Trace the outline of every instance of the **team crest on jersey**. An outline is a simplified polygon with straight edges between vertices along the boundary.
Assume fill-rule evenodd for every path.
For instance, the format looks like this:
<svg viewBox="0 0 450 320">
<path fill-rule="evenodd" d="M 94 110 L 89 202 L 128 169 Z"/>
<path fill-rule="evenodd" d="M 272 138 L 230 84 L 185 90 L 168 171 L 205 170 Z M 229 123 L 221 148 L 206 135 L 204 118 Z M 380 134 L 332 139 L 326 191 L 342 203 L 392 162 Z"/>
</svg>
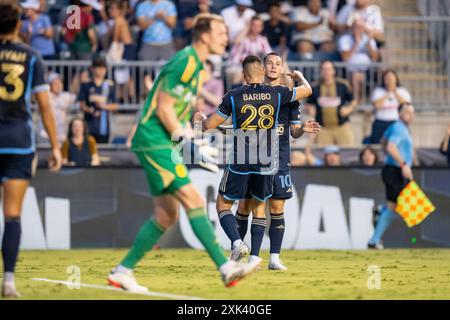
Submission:
<svg viewBox="0 0 450 320">
<path fill-rule="evenodd" d="M 187 175 L 188 174 L 186 168 L 183 164 L 177 164 L 175 167 L 175 171 L 178 177 L 183 178 L 185 178 Z"/>
<path fill-rule="evenodd" d="M 284 134 L 285 130 L 285 126 L 283 124 L 279 124 L 277 128 L 277 136 L 278 134 L 280 136 Z"/>
</svg>

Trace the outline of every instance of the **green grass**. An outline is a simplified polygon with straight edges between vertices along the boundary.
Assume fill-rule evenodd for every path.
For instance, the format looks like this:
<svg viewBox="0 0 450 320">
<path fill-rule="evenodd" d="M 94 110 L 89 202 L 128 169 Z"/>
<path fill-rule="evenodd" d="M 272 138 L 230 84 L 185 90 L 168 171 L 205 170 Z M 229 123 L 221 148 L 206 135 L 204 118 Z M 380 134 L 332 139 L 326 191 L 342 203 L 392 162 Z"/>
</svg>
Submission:
<svg viewBox="0 0 450 320">
<path fill-rule="evenodd" d="M 209 299 L 450 299 L 450 250 L 387 250 L 380 252 L 366 251 L 283 251 L 283 260 L 290 269 L 286 272 L 276 272 L 267 270 L 268 252 L 263 252 L 264 263 L 263 268 L 234 288 L 225 289 L 215 268 L 203 251 L 185 250 L 161 250 L 150 253 L 135 272 L 140 283 L 149 287 L 151 291 L 193 296 Z M 155 299 L 155 298 L 88 288 L 77 290 L 70 290 L 64 285 L 31 281 L 35 277 L 67 281 L 69 276 L 66 272 L 68 266 L 77 265 L 81 270 L 81 283 L 105 285 L 107 274 L 124 254 L 125 250 L 73 250 L 41 252 L 35 251 L 22 252 L 17 269 L 17 286 L 25 299 Z M 381 267 L 381 290 L 368 290 L 367 285 L 368 274 L 367 269 L 371 264 Z"/>
</svg>

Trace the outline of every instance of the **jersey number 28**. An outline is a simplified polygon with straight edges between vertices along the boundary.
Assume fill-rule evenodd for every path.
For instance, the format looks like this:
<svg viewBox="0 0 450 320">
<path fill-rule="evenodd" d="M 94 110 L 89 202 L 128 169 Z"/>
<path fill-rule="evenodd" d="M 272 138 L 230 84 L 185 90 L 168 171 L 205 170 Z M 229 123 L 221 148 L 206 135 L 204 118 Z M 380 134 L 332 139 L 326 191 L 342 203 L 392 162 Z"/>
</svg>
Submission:
<svg viewBox="0 0 450 320">
<path fill-rule="evenodd" d="M 244 114 L 250 113 L 249 117 L 242 123 L 241 129 L 244 130 L 268 129 L 272 129 L 275 121 L 274 118 L 274 107 L 271 105 L 264 105 L 259 107 L 258 110 L 254 105 L 247 104 L 242 107 L 241 113 Z M 256 117 L 259 116 L 258 125 L 252 124 Z"/>
</svg>

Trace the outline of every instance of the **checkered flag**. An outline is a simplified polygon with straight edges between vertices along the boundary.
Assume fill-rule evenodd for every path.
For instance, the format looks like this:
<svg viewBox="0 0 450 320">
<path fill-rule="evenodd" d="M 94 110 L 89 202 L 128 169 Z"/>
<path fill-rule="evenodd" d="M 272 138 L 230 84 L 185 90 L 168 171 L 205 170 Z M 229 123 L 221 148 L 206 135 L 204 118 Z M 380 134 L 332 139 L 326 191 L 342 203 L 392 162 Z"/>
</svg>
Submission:
<svg viewBox="0 0 450 320">
<path fill-rule="evenodd" d="M 415 226 L 419 224 L 427 218 L 430 214 L 436 210 L 435 206 L 433 204 L 428 198 L 415 181 L 410 181 L 407 185 L 402 191 L 397 199 L 397 203 L 396 212 L 403 218 L 406 223 L 410 228 Z"/>
</svg>

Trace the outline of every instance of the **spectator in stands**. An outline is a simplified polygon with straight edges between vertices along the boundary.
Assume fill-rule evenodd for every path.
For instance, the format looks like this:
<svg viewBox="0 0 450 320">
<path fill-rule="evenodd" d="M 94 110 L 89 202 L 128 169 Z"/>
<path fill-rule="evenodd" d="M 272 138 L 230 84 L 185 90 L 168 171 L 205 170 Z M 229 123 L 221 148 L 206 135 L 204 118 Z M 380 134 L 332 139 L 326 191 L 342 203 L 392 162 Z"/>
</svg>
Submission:
<svg viewBox="0 0 450 320">
<path fill-rule="evenodd" d="M 355 20 L 352 26 L 352 33 L 343 35 L 339 40 L 339 44 L 338 45 L 342 60 L 347 63 L 347 69 L 351 74 L 351 81 L 353 89 L 353 93 L 359 104 L 360 104 L 362 100 L 363 90 L 362 86 L 365 81 L 365 73 L 368 69 L 371 63 L 376 62 L 379 57 L 379 53 L 376 41 L 372 37 L 371 33 L 366 33 L 363 25 L 360 20 Z"/>
<path fill-rule="evenodd" d="M 306 156 L 305 153 L 304 153 L 300 151 L 292 151 L 291 154 L 291 166 L 293 167 L 297 167 L 309 165 L 307 162 Z"/>
<path fill-rule="evenodd" d="M 57 59 L 56 55 L 55 46 L 53 39 L 54 32 L 52 23 L 48 15 L 40 13 L 40 4 L 39 0 L 28 0 L 20 4 L 25 10 L 26 19 L 22 21 L 21 35 L 25 43 L 29 43 L 31 47 L 41 54 L 42 57 L 47 60 L 53 60 Z"/>
<path fill-rule="evenodd" d="M 89 135 L 86 122 L 80 118 L 74 118 L 70 123 L 67 138 L 63 143 L 61 151 L 64 165 L 83 167 L 96 166 L 100 165 L 100 161 L 95 138 Z"/>
<path fill-rule="evenodd" d="M 109 1 L 102 9 L 99 13 L 101 20 L 100 22 L 96 23 L 96 31 L 98 43 L 98 50 L 101 52 L 106 52 L 108 49 L 112 41 L 112 37 L 114 25 L 114 19 L 110 15 L 109 9 L 110 5 Z M 95 15 L 94 18 L 95 20 Z"/>
<path fill-rule="evenodd" d="M 50 99 L 54 109 L 55 119 L 56 121 L 57 135 L 60 142 L 64 141 L 66 137 L 67 133 L 68 115 L 70 107 L 75 104 L 76 100 L 76 95 L 68 92 L 63 91 L 64 87 L 62 79 L 60 75 L 56 73 L 50 73 L 48 78 L 50 85 Z"/>
<path fill-rule="evenodd" d="M 96 1 L 88 0 L 75 0 L 75 4 L 81 8 L 80 16 L 76 18 L 77 11 L 70 11 L 66 17 L 62 30 L 65 42 L 68 44 L 73 59 L 78 60 L 92 60 L 93 54 L 97 52 L 98 46 L 94 17 L 92 13 L 93 9 L 100 10 L 103 8 L 101 4 Z M 79 26 L 76 22 L 79 22 Z"/>
<path fill-rule="evenodd" d="M 290 21 L 288 17 L 281 13 L 280 4 L 276 2 L 274 2 L 269 5 L 269 11 L 268 11 L 270 18 L 264 22 L 264 28 L 263 33 L 267 38 L 272 49 L 279 54 L 286 58 L 288 51 L 287 46 Z"/>
<path fill-rule="evenodd" d="M 177 20 L 177 13 L 175 5 L 171 1 L 165 0 L 148 0 L 137 5 L 136 14 L 138 24 L 143 33 L 141 48 L 138 55 L 139 60 L 150 60 L 154 61 L 159 60 L 168 60 L 174 53 L 173 38 L 172 34 L 173 30 L 176 26 Z"/>
<path fill-rule="evenodd" d="M 339 147 L 335 145 L 331 145 L 324 148 L 324 166 L 333 167 L 339 167 L 342 165 L 342 161 Z"/>
<path fill-rule="evenodd" d="M 336 21 L 332 21 L 331 25 L 335 31 L 342 34 L 343 33 L 350 32 L 351 27 L 356 20 L 362 21 L 362 27 L 365 33 L 375 40 L 380 44 L 384 41 L 384 23 L 380 7 L 376 5 L 371 4 L 372 0 L 356 0 L 354 4 L 348 4 L 339 11 Z"/>
<path fill-rule="evenodd" d="M 223 80 L 214 77 L 214 66 L 211 61 L 207 60 L 204 64 L 204 82 L 203 87 L 200 91 L 200 97 L 203 101 L 203 109 L 198 111 L 204 112 L 208 116 L 216 112 L 217 108 L 220 104 L 224 95 L 224 85 Z M 201 105 L 202 101 L 199 101 Z"/>
<path fill-rule="evenodd" d="M 447 162 L 449 167 L 450 165 L 450 125 L 449 125 L 446 136 L 445 136 L 440 148 L 440 151 L 442 154 L 447 156 Z"/>
<path fill-rule="evenodd" d="M 114 62 L 131 61 L 136 60 L 136 47 L 133 43 L 133 39 L 128 22 L 125 17 L 125 8 L 121 0 L 113 0 L 109 3 L 108 8 L 109 15 L 113 20 L 113 26 L 111 34 L 111 43 L 108 50 L 107 59 Z M 130 70 L 126 67 L 120 67 L 114 69 L 114 80 L 119 85 L 118 90 L 119 90 L 118 95 L 119 101 L 125 102 L 126 98 L 131 96 L 135 92 L 133 79 L 130 76 Z"/>
<path fill-rule="evenodd" d="M 112 81 L 106 79 L 107 67 L 106 60 L 99 58 L 94 58 L 91 69 L 93 77 L 92 81 L 82 84 L 80 90 L 78 97 L 78 101 L 80 101 L 80 108 L 84 113 L 84 117 L 87 123 L 90 132 L 95 138 L 97 143 L 108 143 L 110 135 L 110 112 L 118 109 L 118 105 L 116 103 L 116 97 L 114 85 Z"/>
<path fill-rule="evenodd" d="M 326 60 L 320 64 L 320 69 L 321 79 L 312 84 L 313 93 L 308 100 L 308 108 L 311 112 L 311 114 L 322 127 L 321 131 L 318 135 L 318 144 L 321 146 L 336 144 L 340 146 L 351 146 L 353 143 L 353 131 L 348 117 L 353 113 L 357 105 L 354 99 L 348 82 L 342 79 L 336 78 L 336 70 L 332 61 Z"/>
<path fill-rule="evenodd" d="M 229 41 L 230 45 L 233 45 L 241 39 L 247 34 L 251 19 L 257 13 L 251 8 L 253 5 L 253 0 L 236 0 L 236 4 L 232 6 L 226 8 L 221 11 L 221 14 L 224 20 L 229 32 Z"/>
<path fill-rule="evenodd" d="M 349 5 L 354 6 L 356 0 L 328 0 L 327 3 L 327 8 L 329 12 L 330 16 L 330 19 L 336 20 L 335 19 L 338 13 L 345 5 Z"/>
<path fill-rule="evenodd" d="M 230 53 L 229 62 L 230 66 L 227 70 L 227 74 L 231 77 L 232 84 L 238 84 L 242 82 L 242 68 L 241 64 L 248 55 L 255 55 L 262 58 L 269 53 L 272 52 L 270 45 L 266 37 L 262 35 L 264 25 L 262 19 L 258 16 L 254 16 L 251 20 L 247 36 L 234 45 Z"/>
<path fill-rule="evenodd" d="M 359 164 L 363 166 L 370 167 L 371 167 L 375 166 L 379 164 L 379 159 L 378 152 L 370 146 L 366 146 L 366 147 L 362 149 L 359 155 Z"/>
<path fill-rule="evenodd" d="M 218 13 L 211 9 L 212 0 L 196 0 L 196 5 L 190 5 L 186 3 L 179 4 L 178 8 L 179 8 L 178 14 L 179 18 L 177 25 L 174 31 L 174 41 L 176 49 L 179 50 L 185 47 L 187 43 L 191 43 L 191 35 L 190 33 L 193 26 L 194 18 L 197 14 L 204 13 Z"/>
<path fill-rule="evenodd" d="M 400 85 L 399 79 L 395 71 L 391 69 L 388 69 L 383 72 L 383 83 L 382 87 L 378 87 L 373 91 L 371 99 L 373 107 L 375 108 L 375 120 L 372 127 L 372 133 L 367 142 L 365 143 L 374 144 L 379 144 L 387 128 L 399 119 L 398 109 L 400 105 L 407 102 L 411 103 L 411 96 L 408 90 Z"/>
<path fill-rule="evenodd" d="M 316 158 L 313 154 L 310 147 L 305 148 L 306 163 L 311 166 L 317 166 L 322 167 L 320 166 L 333 167 L 339 167 L 342 165 L 342 161 L 340 153 L 340 148 L 335 145 L 327 145 L 323 150 L 323 159 Z"/>
<path fill-rule="evenodd" d="M 328 24 L 329 13 L 326 8 L 322 8 L 322 0 L 308 0 L 307 7 L 300 7 L 295 10 L 292 15 L 292 20 L 294 24 L 294 32 L 292 38 L 292 43 L 294 43 L 297 51 L 303 60 L 322 60 L 326 57 L 320 54 L 330 54 L 334 53 L 336 46 L 334 40 L 334 34 Z"/>
</svg>

